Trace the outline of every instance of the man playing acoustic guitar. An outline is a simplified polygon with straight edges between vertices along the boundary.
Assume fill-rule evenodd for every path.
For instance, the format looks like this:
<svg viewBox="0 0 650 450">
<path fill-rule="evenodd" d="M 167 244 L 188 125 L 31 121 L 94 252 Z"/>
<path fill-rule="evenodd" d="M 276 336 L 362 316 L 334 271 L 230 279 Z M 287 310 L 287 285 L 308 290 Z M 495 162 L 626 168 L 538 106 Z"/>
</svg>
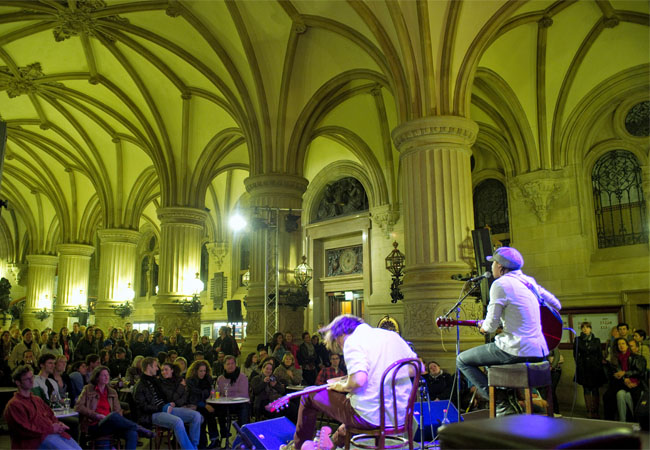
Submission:
<svg viewBox="0 0 650 450">
<path fill-rule="evenodd" d="M 380 403 L 379 394 L 382 374 L 392 363 L 405 358 L 418 358 L 404 340 L 396 332 L 370 327 L 360 318 L 350 315 L 340 315 L 320 331 L 325 333 L 324 342 L 332 352 L 341 353 L 342 348 L 349 375 L 326 389 L 303 396 L 300 405 L 294 442 L 283 448 L 301 448 L 303 443 L 314 436 L 318 414 L 322 412 L 343 423 L 331 438 L 337 446 L 344 446 L 345 425 L 360 428 L 376 428 L 380 422 Z M 412 385 L 407 372 L 404 377 L 398 378 L 395 388 L 397 395 L 398 411 L 405 411 Z M 391 408 L 387 406 L 386 411 L 387 417 Z M 387 419 L 387 423 L 392 423 L 392 419 Z M 387 403 L 391 396 L 387 395 Z"/>
<path fill-rule="evenodd" d="M 457 356 L 457 365 L 461 372 L 473 383 L 484 398 L 489 399 L 487 377 L 478 367 L 526 362 L 539 362 L 550 352 L 542 328 L 540 306 L 541 301 L 559 311 L 561 304 L 557 298 L 538 284 L 535 279 L 526 275 L 520 270 L 524 263 L 523 257 L 516 249 L 509 247 L 501 247 L 495 251 L 494 256 L 488 256 L 487 260 L 492 262 L 492 273 L 495 280 L 490 289 L 490 299 L 485 320 L 479 322 L 480 332 L 484 334 L 493 332 L 502 324 L 503 332 L 497 335 L 493 342 L 466 350 Z M 509 405 L 505 397 L 501 392 L 497 399 L 497 415 L 513 414 L 517 411 Z"/>
</svg>

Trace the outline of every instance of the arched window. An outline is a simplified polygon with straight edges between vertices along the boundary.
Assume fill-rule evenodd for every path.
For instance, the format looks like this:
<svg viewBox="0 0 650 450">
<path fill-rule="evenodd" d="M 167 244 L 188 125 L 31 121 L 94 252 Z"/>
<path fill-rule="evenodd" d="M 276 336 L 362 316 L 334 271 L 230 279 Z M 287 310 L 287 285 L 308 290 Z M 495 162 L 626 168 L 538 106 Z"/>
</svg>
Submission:
<svg viewBox="0 0 650 450">
<path fill-rule="evenodd" d="M 486 179 L 478 184 L 474 190 L 473 198 L 475 227 L 476 229 L 488 227 L 493 235 L 505 234 L 509 233 L 509 224 L 507 195 L 505 187 L 499 180 L 493 179 Z"/>
<path fill-rule="evenodd" d="M 607 153 L 599 158 L 594 166 L 592 173 L 592 182 L 594 205 L 597 233 L 598 247 L 603 248 L 630 245 L 648 242 L 648 232 L 646 218 L 646 210 L 642 186 L 641 167 L 635 155 L 628 151 L 616 150 Z"/>
</svg>

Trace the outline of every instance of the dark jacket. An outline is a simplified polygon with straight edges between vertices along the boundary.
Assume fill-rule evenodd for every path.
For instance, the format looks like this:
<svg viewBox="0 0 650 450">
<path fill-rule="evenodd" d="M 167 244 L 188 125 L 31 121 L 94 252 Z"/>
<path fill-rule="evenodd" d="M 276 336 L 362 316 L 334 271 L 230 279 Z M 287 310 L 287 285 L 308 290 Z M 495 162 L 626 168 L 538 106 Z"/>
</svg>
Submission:
<svg viewBox="0 0 650 450">
<path fill-rule="evenodd" d="M 74 351 L 74 361 L 80 361 L 84 360 L 90 354 L 98 354 L 98 352 L 95 339 L 91 342 L 84 338 L 80 340 Z"/>
<path fill-rule="evenodd" d="M 138 355 L 147 356 L 149 351 L 148 346 L 145 342 L 141 342 L 135 341 L 131 346 L 131 350 L 133 358 Z"/>
<path fill-rule="evenodd" d="M 150 356 L 157 357 L 158 353 L 163 352 L 167 352 L 168 350 L 167 346 L 164 342 L 162 343 L 152 343 L 149 347 L 149 352 Z"/>
<path fill-rule="evenodd" d="M 120 376 L 125 377 L 127 373 L 130 366 L 129 362 L 125 359 L 115 359 L 109 363 L 109 368 L 111 377 L 114 378 Z"/>
<path fill-rule="evenodd" d="M 197 377 L 188 378 L 186 381 L 188 394 L 187 403 L 191 405 L 200 406 L 204 406 L 211 393 L 213 382 L 212 377 L 206 374 L 206 375 L 202 380 Z"/>
<path fill-rule="evenodd" d="M 259 375 L 251 380 L 251 390 L 253 394 L 253 410 L 256 415 L 258 415 L 263 412 L 262 408 L 272 401 L 273 401 L 281 397 L 285 392 L 285 386 L 278 381 L 274 387 L 269 383 L 264 382 L 265 375 Z"/>
<path fill-rule="evenodd" d="M 425 376 L 430 400 L 447 400 L 451 397 L 451 393 L 453 384 L 453 378 L 449 373 L 443 372 L 435 377 L 428 373 Z"/>
<path fill-rule="evenodd" d="M 231 355 L 237 357 L 239 353 L 236 342 L 233 337 L 227 335 L 223 338 L 219 337 L 215 341 L 213 345 L 214 352 L 217 353 L 220 351 L 224 352 L 225 355 Z"/>
<path fill-rule="evenodd" d="M 581 333 L 574 343 L 574 358 L 576 362 L 576 377 L 577 383 L 588 388 L 596 388 L 602 386 L 607 381 L 603 365 L 602 347 L 599 339 L 592 334 L 588 335 Z"/>
<path fill-rule="evenodd" d="M 165 401 L 168 403 L 174 402 L 177 407 L 184 406 L 187 402 L 188 393 L 185 385 L 181 384 L 182 379 L 177 377 L 173 377 L 168 379 L 163 378 L 160 382 L 162 388 L 165 394 Z"/>
<path fill-rule="evenodd" d="M 166 404 L 164 392 L 157 379 L 153 377 L 143 374 L 135 386 L 133 394 L 137 409 L 138 415 L 137 419 L 138 423 L 146 426 L 150 426 L 152 421 L 152 414 L 162 411 L 162 407 Z"/>
</svg>

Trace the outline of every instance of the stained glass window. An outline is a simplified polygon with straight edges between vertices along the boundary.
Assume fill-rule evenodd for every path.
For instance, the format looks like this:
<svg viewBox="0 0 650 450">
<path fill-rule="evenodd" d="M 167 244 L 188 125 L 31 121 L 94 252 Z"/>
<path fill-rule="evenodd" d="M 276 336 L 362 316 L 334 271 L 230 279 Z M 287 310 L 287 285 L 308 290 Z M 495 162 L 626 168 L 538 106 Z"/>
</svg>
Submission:
<svg viewBox="0 0 650 450">
<path fill-rule="evenodd" d="M 592 182 L 594 205 L 597 233 L 598 247 L 603 248 L 630 245 L 648 242 L 648 233 L 646 217 L 646 209 L 642 186 L 641 167 L 635 155 L 628 151 L 616 150 L 607 153 L 598 159 L 592 171 Z"/>
<path fill-rule="evenodd" d="M 632 107 L 627 114 L 625 120 L 625 126 L 627 131 L 634 136 L 640 137 L 649 136 L 650 134 L 650 101 L 646 101 L 639 103 Z"/>
</svg>

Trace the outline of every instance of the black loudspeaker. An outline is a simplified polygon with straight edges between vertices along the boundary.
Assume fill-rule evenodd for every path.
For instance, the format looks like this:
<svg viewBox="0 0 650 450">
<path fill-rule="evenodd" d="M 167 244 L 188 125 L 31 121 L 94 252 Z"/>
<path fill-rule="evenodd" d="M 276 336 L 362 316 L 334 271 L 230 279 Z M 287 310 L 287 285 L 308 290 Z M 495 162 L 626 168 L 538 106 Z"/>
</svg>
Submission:
<svg viewBox="0 0 650 450">
<path fill-rule="evenodd" d="M 243 322 L 241 303 L 241 300 L 228 300 L 227 303 L 227 319 L 229 323 L 236 323 Z"/>
<path fill-rule="evenodd" d="M 422 402 L 422 411 L 420 411 L 420 402 L 416 402 L 414 406 L 414 419 L 419 425 L 413 440 L 420 443 L 422 431 L 424 434 L 424 441 L 432 441 L 437 434 L 437 428 L 441 425 L 444 418 L 444 410 L 447 409 L 447 418 L 450 423 L 458 422 L 458 412 L 453 403 L 447 401 L 440 400 L 438 401 Z M 461 421 L 465 420 L 461 416 Z"/>
<path fill-rule="evenodd" d="M 238 449 L 242 448 L 249 449 L 253 448 L 257 449 L 278 450 L 282 444 L 286 444 L 293 439 L 296 427 L 287 417 L 280 417 L 273 419 L 247 424 L 238 429 L 239 435 L 233 443 L 233 449 Z"/>
<path fill-rule="evenodd" d="M 491 271 L 491 263 L 486 260 L 486 257 L 492 255 L 492 248 L 491 235 L 489 229 L 485 228 L 472 230 L 472 238 L 478 275 L 482 274 L 486 271 Z M 481 301 L 485 310 L 489 302 L 489 291 L 492 279 L 483 279 L 480 284 Z"/>
</svg>

